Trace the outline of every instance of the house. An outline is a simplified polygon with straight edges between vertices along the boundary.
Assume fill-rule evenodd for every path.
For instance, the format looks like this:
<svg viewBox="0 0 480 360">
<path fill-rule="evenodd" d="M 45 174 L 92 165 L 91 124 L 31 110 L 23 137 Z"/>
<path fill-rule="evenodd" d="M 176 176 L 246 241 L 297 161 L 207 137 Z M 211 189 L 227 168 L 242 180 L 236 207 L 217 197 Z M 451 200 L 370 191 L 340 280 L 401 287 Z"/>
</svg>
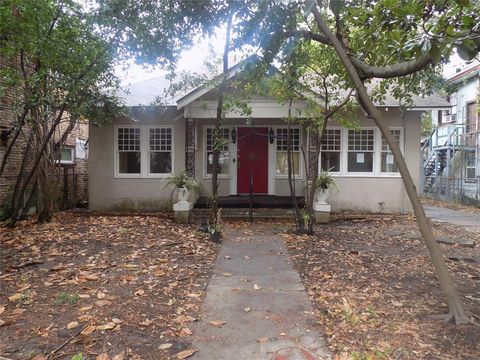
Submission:
<svg viewBox="0 0 480 360">
<path fill-rule="evenodd" d="M 87 158 L 88 124 L 84 122 L 77 122 L 69 134 L 58 155 L 58 184 L 57 207 L 62 208 L 69 208 L 81 203 L 86 203 L 88 199 Z M 26 170 L 31 166 L 32 152 L 25 154 L 28 138 L 31 130 L 31 126 L 24 126 L 21 133 L 15 142 L 7 158 L 4 170 L 0 177 L 0 219 L 4 216 L 3 211 L 9 207 L 13 191 L 22 167 Z M 6 87 L 0 97 L 0 159 L 2 163 L 9 146 L 13 140 L 13 131 L 16 125 L 15 110 L 15 99 L 21 96 L 21 91 L 13 87 Z M 52 138 L 52 144 L 60 139 L 67 129 L 70 121 L 69 115 L 65 114 Z M 0 56 L 0 69 L 19 66 L 18 59 L 8 59 Z M 24 200 L 25 204 L 35 205 L 35 194 Z"/>
<path fill-rule="evenodd" d="M 113 119 L 111 126 L 90 126 L 89 187 L 89 205 L 91 210 L 158 210 L 170 206 L 172 189 L 165 186 L 165 179 L 169 174 L 187 171 L 201 184 L 201 197 L 208 197 L 211 193 L 212 134 L 216 113 L 218 94 L 213 86 L 205 85 L 171 101 L 166 108 L 154 108 L 147 111 L 140 104 L 147 104 L 163 92 L 168 85 L 162 77 L 132 85 L 123 95 L 132 116 Z M 221 130 L 226 140 L 220 155 L 219 196 L 238 199 L 249 194 L 251 182 L 253 195 L 274 199 L 290 196 L 287 174 L 287 126 L 284 119 L 288 114 L 288 106 L 271 97 L 254 96 L 246 100 L 253 111 L 247 116 L 235 111 L 228 112 Z M 334 210 L 349 209 L 376 212 L 403 212 L 412 209 L 389 149 L 374 122 L 358 111 L 359 129 L 346 129 L 333 121 L 327 128 L 320 160 L 322 169 L 329 170 L 335 178 L 338 190 L 331 195 L 330 202 Z M 401 111 L 397 101 L 389 99 L 378 106 L 402 150 L 415 182 L 419 185 L 420 118 L 422 112 L 436 106 L 445 107 L 449 103 L 438 97 L 425 98 L 415 97 L 413 106 L 406 111 Z M 310 162 L 303 159 L 301 148 L 308 147 L 311 141 L 309 132 L 303 125 L 292 125 L 292 138 L 296 196 L 303 197 L 306 180 L 305 168 Z M 307 116 L 302 110 L 307 106 L 305 100 L 299 100 L 291 104 L 298 117 Z M 238 65 L 230 69 L 228 76 L 232 77 L 242 69 Z"/>
<path fill-rule="evenodd" d="M 432 120 L 435 128 L 430 137 L 422 145 L 424 181 L 423 191 L 425 195 L 449 201 L 457 201 L 469 203 L 480 203 L 480 116 L 478 110 L 478 101 L 480 94 L 480 64 L 476 63 L 461 70 L 447 80 L 453 91 L 450 95 L 450 107 L 432 112 Z"/>
</svg>

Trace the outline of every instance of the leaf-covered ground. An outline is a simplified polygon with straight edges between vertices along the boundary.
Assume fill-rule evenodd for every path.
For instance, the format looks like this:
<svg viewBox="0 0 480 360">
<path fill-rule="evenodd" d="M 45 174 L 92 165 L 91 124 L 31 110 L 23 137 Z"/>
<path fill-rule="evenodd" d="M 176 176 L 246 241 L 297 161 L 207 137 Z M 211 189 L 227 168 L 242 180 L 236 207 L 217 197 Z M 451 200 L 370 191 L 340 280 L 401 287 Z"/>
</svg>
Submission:
<svg viewBox="0 0 480 360">
<path fill-rule="evenodd" d="M 81 352 L 84 359 L 165 359 L 181 357 L 189 352 L 190 323 L 198 316 L 206 285 L 219 248 L 192 227 L 174 224 L 167 216 L 108 216 L 89 217 L 60 212 L 50 224 L 39 225 L 26 221 L 13 230 L 0 229 L 1 252 L 0 279 L 0 356 L 13 359 L 57 359 L 70 359 Z"/>
<path fill-rule="evenodd" d="M 329 347 L 338 359 L 480 359 L 480 327 L 471 325 L 454 327 L 432 319 L 430 315 L 437 315 L 446 312 L 447 308 L 425 248 L 412 217 L 406 216 L 343 214 L 335 221 L 317 228 L 317 236 L 297 236 L 284 234 L 294 265 L 300 273 L 317 313 L 320 325 L 326 336 Z M 459 287 L 467 309 L 476 321 L 480 322 L 480 234 L 467 231 L 461 227 L 444 224 L 435 224 L 435 235 L 455 239 L 463 238 L 477 241 L 474 248 L 440 244 L 448 259 L 447 263 Z"/>
</svg>

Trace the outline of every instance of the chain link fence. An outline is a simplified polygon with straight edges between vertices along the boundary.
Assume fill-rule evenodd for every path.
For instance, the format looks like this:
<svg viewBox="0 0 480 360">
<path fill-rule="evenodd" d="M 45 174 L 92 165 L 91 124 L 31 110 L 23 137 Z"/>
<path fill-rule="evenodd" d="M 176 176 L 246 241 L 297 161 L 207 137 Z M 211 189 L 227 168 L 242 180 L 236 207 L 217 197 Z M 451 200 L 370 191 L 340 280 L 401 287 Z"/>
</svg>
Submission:
<svg viewBox="0 0 480 360">
<path fill-rule="evenodd" d="M 472 178 L 468 179 L 455 177 L 439 177 L 429 191 L 424 193 L 424 196 L 440 200 L 459 203 L 469 205 L 480 206 L 480 178 Z"/>
</svg>

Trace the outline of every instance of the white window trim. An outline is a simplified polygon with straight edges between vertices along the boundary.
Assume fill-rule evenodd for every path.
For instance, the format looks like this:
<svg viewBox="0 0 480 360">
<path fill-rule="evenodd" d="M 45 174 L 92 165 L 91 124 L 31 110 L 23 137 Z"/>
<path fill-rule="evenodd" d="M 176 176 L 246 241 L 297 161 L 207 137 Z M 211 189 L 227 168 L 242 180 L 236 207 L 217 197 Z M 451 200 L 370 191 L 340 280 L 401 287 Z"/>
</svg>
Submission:
<svg viewBox="0 0 480 360">
<path fill-rule="evenodd" d="M 374 129 L 373 172 L 348 172 L 348 130 L 353 130 L 339 126 L 330 126 L 326 129 L 340 129 L 341 131 L 340 172 L 331 172 L 332 177 L 347 178 L 401 178 L 401 173 L 381 172 L 381 143 L 382 137 L 380 129 L 378 127 L 370 126 L 361 127 L 358 129 Z M 404 139 L 405 129 L 402 127 L 390 127 L 389 130 L 401 130 L 400 139 L 400 148 L 403 155 L 404 153 Z M 321 155 L 319 158 L 319 168 L 321 168 Z"/>
<path fill-rule="evenodd" d="M 372 171 L 370 172 L 348 172 L 348 152 L 361 152 L 359 151 L 349 151 L 348 146 L 348 135 L 349 129 L 354 131 L 358 129 L 351 129 L 346 128 L 344 131 L 344 138 L 345 142 L 344 151 L 345 162 L 344 166 L 345 166 L 344 170 L 346 174 L 350 175 L 354 175 L 362 177 L 369 176 L 378 176 L 379 172 L 379 156 L 377 156 L 380 149 L 381 143 L 379 146 L 378 139 L 378 132 L 379 132 L 377 127 L 368 126 L 366 127 L 361 127 L 357 130 L 373 130 L 374 145 L 373 151 L 362 151 L 364 152 L 368 152 L 373 154 L 373 158 Z"/>
<path fill-rule="evenodd" d="M 277 174 L 276 168 L 277 162 L 277 138 L 276 140 L 277 129 L 282 128 L 287 129 L 289 125 L 277 125 L 268 127 L 273 129 L 275 135 L 275 139 L 272 145 L 273 145 L 272 149 L 273 149 L 271 157 L 272 157 L 274 179 L 284 180 L 288 178 L 288 174 Z M 299 148 L 299 175 L 295 175 L 295 180 L 304 180 L 304 164 L 303 153 Z M 299 144 L 301 148 L 303 141 L 303 128 L 299 125 L 291 125 L 290 128 L 293 129 L 299 129 Z"/>
<path fill-rule="evenodd" d="M 114 125 L 114 178 L 165 178 L 176 172 L 175 171 L 175 131 L 174 126 L 168 125 Z M 149 128 L 170 128 L 172 133 L 172 149 L 171 151 L 172 171 L 168 173 L 150 173 L 149 154 Z M 140 128 L 140 174 L 129 174 L 119 173 L 118 158 L 118 128 Z"/>
<path fill-rule="evenodd" d="M 75 148 L 71 146 L 62 146 L 59 148 L 60 154 L 60 160 L 59 158 L 56 162 L 59 164 L 74 164 L 75 162 Z M 64 150 L 70 150 L 71 154 L 71 160 L 62 160 L 61 157 L 61 151 Z"/>
<path fill-rule="evenodd" d="M 339 171 L 329 171 L 330 174 L 335 175 L 341 175 L 342 173 L 343 159 L 343 154 L 345 146 L 344 141 L 343 135 L 344 131 L 345 128 L 344 128 L 340 126 L 328 126 L 327 125 L 326 130 L 340 130 L 340 151 L 337 151 L 327 150 L 324 152 L 339 152 L 340 154 L 340 164 Z M 321 151 L 318 159 L 319 163 L 319 171 L 322 169 L 321 165 Z"/>
<path fill-rule="evenodd" d="M 382 151 L 382 135 L 380 130 L 378 129 L 377 133 L 378 133 L 380 144 L 380 149 L 378 157 L 379 157 L 378 162 L 379 160 L 379 170 L 380 176 L 395 177 L 399 177 L 400 175 L 398 171 L 396 172 L 382 172 L 381 169 L 381 156 L 384 151 Z M 404 153 L 403 148 L 404 150 L 404 129 L 401 127 L 389 127 L 389 131 L 394 130 L 400 130 L 400 137 L 399 146 L 402 153 L 403 154 Z"/>
<path fill-rule="evenodd" d="M 202 144 L 202 158 L 203 166 L 202 175 L 203 179 L 212 179 L 212 174 L 207 174 L 207 155 L 206 157 L 207 149 L 207 129 L 216 127 L 213 125 L 203 125 Z M 232 154 L 236 153 L 236 142 L 234 145 L 231 140 L 231 133 L 232 129 L 237 126 L 226 125 L 228 126 L 224 125 L 220 127 L 223 128 L 228 129 L 229 133 L 229 139 L 228 148 L 230 160 L 228 168 L 228 174 L 218 174 L 218 179 L 231 179 L 233 171 L 232 170 Z M 234 164 L 236 165 L 236 161 Z"/>
</svg>

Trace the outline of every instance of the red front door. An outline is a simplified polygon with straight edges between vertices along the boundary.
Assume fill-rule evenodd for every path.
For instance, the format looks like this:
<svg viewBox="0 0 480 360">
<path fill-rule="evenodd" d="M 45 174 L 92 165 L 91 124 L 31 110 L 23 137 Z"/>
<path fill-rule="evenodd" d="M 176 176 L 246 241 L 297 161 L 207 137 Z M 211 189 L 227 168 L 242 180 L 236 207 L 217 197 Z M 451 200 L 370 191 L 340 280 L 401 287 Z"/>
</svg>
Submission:
<svg viewBox="0 0 480 360">
<path fill-rule="evenodd" d="M 252 176 L 253 184 L 253 194 L 268 194 L 268 128 L 239 127 L 237 130 L 237 190 L 238 194 L 248 194 L 250 191 L 250 179 Z"/>
</svg>

